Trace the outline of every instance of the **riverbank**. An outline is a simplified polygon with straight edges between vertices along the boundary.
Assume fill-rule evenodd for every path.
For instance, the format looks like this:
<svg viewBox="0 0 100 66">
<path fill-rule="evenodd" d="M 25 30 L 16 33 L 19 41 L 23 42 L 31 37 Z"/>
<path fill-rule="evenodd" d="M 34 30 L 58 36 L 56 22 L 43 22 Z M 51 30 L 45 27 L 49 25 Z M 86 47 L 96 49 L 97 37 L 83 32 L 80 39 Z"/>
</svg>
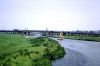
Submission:
<svg viewBox="0 0 100 66">
<path fill-rule="evenodd" d="M 93 36 L 67 36 L 69 35 L 63 37 L 66 39 L 70 39 L 79 40 L 92 41 L 100 42 L 100 36 L 97 37 Z"/>
<path fill-rule="evenodd" d="M 0 66 L 51 66 L 51 61 L 57 59 L 58 59 L 64 56 L 65 55 L 65 51 L 63 47 L 61 47 L 61 45 L 56 41 L 49 38 L 43 37 L 41 37 L 33 39 L 28 39 L 28 40 L 23 36 L 12 34 L 0 34 Z"/>
</svg>

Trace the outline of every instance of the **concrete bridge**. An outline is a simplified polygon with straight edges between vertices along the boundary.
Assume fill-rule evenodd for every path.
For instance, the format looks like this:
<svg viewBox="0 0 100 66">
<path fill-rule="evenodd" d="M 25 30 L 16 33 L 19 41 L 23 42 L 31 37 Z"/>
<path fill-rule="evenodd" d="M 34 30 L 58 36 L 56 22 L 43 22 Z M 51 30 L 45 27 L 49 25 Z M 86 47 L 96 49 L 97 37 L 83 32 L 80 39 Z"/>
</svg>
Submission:
<svg viewBox="0 0 100 66">
<path fill-rule="evenodd" d="M 44 36 L 48 35 L 47 36 L 59 35 L 60 33 L 60 31 L 52 31 L 40 30 L 0 30 L 0 34 L 22 34 L 31 35 L 33 33 L 40 33 Z"/>
<path fill-rule="evenodd" d="M 62 34 L 64 35 L 68 35 L 72 36 L 76 35 L 81 36 L 100 36 L 100 33 L 86 32 L 78 32 L 66 31 L 53 31 L 39 30 L 0 30 L 0 34 L 20 34 L 24 35 L 22 34 L 30 35 L 35 32 L 36 34 L 36 32 L 41 33 L 43 36 L 47 36 L 45 35 L 49 36 L 53 37 L 51 36 L 56 36 L 60 35 L 60 32 L 64 33 Z"/>
</svg>

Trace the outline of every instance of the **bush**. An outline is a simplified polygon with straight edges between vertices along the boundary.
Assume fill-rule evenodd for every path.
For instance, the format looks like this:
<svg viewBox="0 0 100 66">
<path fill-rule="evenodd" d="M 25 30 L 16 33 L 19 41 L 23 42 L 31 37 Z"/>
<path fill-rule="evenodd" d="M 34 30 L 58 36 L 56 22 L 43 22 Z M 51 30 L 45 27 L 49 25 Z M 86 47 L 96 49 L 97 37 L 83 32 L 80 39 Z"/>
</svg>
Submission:
<svg viewBox="0 0 100 66">
<path fill-rule="evenodd" d="M 7 36 L 3 36 L 2 39 L 0 39 L 0 41 L 3 43 L 1 44 L 0 45 L 0 52 L 1 50 L 0 54 L 1 52 L 0 57 L 0 66 L 51 66 L 51 61 L 59 58 L 63 57 L 65 53 L 63 46 L 62 48 L 61 46 L 58 42 L 52 39 L 45 37 L 40 37 L 33 39 L 27 40 L 23 37 L 19 36 L 14 36 L 14 34 L 12 38 L 10 35 L 10 40 L 9 38 L 8 40 L 9 36 L 5 37 Z M 4 49 L 5 48 L 7 48 L 6 51 Z M 3 52 L 4 50 L 5 52 Z M 3 51 L 2 49 L 3 48 Z"/>
</svg>

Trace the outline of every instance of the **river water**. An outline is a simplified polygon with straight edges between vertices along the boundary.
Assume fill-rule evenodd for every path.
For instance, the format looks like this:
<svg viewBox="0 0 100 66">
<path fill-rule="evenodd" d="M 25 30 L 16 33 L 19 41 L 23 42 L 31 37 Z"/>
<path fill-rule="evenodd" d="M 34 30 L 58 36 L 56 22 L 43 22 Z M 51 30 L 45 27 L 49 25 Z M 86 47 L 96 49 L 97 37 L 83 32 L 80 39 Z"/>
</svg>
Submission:
<svg viewBox="0 0 100 66">
<path fill-rule="evenodd" d="M 52 66 L 100 66 L 100 42 L 85 41 L 79 40 L 64 39 L 61 43 L 61 45 L 65 48 L 66 54 L 64 57 L 58 60 L 52 61 Z"/>
</svg>

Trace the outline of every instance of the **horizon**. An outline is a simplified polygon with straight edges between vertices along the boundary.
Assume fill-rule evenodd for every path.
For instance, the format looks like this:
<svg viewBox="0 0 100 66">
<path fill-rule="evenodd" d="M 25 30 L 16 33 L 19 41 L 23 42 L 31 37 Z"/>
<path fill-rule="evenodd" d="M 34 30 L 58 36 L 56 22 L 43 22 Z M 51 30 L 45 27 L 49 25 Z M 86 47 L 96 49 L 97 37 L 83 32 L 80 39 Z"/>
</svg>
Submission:
<svg viewBox="0 0 100 66">
<path fill-rule="evenodd" d="M 100 7 L 99 0 L 80 0 L 82 1 L 78 0 L 48 0 L 30 0 L 1 0 L 0 3 L 0 30 L 11 30 L 15 29 L 24 30 L 26 28 L 28 28 L 30 30 L 46 30 L 47 27 L 49 29 L 47 30 L 60 31 L 73 31 L 80 30 L 85 31 L 100 30 L 100 15 Z"/>
<path fill-rule="evenodd" d="M 89 31 L 100 32 L 100 30 L 70 30 L 68 31 L 68 29 L 67 32 L 74 32 L 80 31 L 84 32 L 85 31 Z M 20 30 L 18 31 L 23 30 L 33 30 L 31 29 L 12 29 L 8 30 L 10 29 L 6 30 L 8 29 L 1 30 L 0 28 L 0 31 L 9 31 Z M 66 30 L 47 30 L 50 31 L 62 31 L 60 32 L 66 31 Z M 32 31 L 46 31 L 46 29 L 44 30 L 35 30 L 35 29 Z"/>
</svg>

